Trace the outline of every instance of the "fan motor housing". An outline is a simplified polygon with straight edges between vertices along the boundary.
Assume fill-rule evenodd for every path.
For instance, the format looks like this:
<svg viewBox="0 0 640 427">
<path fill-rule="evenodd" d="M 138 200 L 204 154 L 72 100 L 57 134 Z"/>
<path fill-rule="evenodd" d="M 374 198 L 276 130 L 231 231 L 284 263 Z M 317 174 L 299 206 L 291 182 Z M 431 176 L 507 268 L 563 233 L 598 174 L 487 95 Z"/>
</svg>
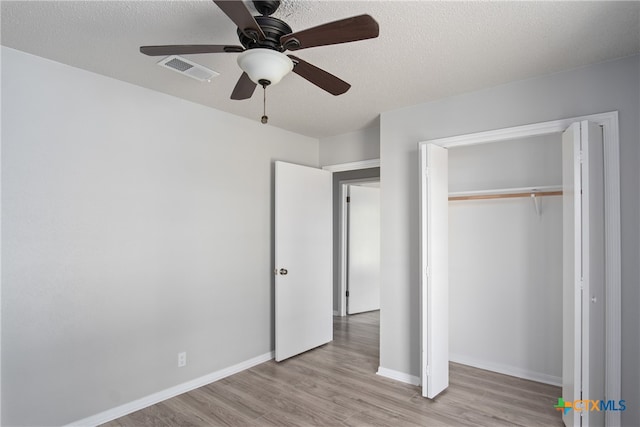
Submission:
<svg viewBox="0 0 640 427">
<path fill-rule="evenodd" d="M 286 49 L 281 45 L 280 38 L 285 35 L 292 33 L 291 27 L 286 23 L 280 19 L 269 16 L 255 16 L 254 18 L 266 36 L 264 40 L 260 40 L 256 38 L 252 38 L 246 35 L 239 27 L 237 31 L 240 43 L 247 49 L 258 48 L 266 48 L 282 52 Z"/>
</svg>

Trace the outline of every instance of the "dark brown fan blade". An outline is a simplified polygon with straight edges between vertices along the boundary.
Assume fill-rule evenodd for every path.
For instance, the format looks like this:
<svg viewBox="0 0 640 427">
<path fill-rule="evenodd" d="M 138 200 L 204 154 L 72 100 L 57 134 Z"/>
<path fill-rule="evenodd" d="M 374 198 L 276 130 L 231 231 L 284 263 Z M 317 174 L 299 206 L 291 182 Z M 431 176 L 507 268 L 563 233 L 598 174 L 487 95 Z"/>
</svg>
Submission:
<svg viewBox="0 0 640 427">
<path fill-rule="evenodd" d="M 140 52 L 150 56 L 162 56 L 173 55 L 192 54 L 215 53 L 237 52 L 241 52 L 245 49 L 240 46 L 214 45 L 162 45 L 158 46 L 144 46 L 140 47 Z"/>
<path fill-rule="evenodd" d="M 264 41 L 265 35 L 261 28 L 249 11 L 243 1 L 237 0 L 213 0 L 216 5 L 226 14 L 247 37 L 255 40 L 259 39 Z"/>
<path fill-rule="evenodd" d="M 231 95 L 231 99 L 236 100 L 242 100 L 251 98 L 254 92 L 257 85 L 250 79 L 247 73 L 243 73 L 239 79 Z"/>
<path fill-rule="evenodd" d="M 334 95 L 340 95 L 348 91 L 351 85 L 335 76 L 299 58 L 292 55 L 288 55 L 290 59 L 294 62 L 293 72 L 299 75 L 320 88 Z"/>
<path fill-rule="evenodd" d="M 319 46 L 329 45 L 350 42 L 378 37 L 379 33 L 379 27 L 377 22 L 369 15 L 361 15 L 332 22 L 297 32 L 285 35 L 280 38 L 280 42 L 286 49 L 295 50 Z"/>
</svg>

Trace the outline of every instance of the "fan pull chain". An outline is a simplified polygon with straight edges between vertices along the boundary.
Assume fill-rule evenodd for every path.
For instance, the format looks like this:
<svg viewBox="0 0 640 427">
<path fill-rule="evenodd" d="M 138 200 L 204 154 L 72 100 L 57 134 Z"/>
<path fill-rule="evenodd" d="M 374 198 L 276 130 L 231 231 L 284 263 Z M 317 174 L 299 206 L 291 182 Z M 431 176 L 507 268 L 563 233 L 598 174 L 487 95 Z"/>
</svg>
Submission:
<svg viewBox="0 0 640 427">
<path fill-rule="evenodd" d="M 268 116 L 266 114 L 266 89 L 267 85 L 265 84 L 263 84 L 263 115 L 261 118 L 261 123 L 263 124 L 267 124 L 268 120 Z"/>
</svg>

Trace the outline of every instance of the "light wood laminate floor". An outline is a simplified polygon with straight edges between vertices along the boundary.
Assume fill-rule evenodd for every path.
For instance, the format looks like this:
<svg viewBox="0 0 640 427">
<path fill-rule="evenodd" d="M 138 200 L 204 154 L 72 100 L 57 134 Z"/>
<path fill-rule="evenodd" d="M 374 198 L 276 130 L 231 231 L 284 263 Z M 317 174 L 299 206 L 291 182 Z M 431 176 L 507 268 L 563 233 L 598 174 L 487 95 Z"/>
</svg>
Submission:
<svg viewBox="0 0 640 427">
<path fill-rule="evenodd" d="M 106 424 L 107 427 L 125 426 L 419 426 L 562 426 L 560 414 L 553 407 L 561 393 L 560 388 L 452 363 L 450 371 L 450 387 L 433 401 L 421 397 L 419 388 L 376 375 L 379 361 L 379 312 L 370 312 L 342 318 L 334 317 L 334 338 L 333 342 L 280 363 L 270 361 L 224 379 L 141 410 Z"/>
</svg>

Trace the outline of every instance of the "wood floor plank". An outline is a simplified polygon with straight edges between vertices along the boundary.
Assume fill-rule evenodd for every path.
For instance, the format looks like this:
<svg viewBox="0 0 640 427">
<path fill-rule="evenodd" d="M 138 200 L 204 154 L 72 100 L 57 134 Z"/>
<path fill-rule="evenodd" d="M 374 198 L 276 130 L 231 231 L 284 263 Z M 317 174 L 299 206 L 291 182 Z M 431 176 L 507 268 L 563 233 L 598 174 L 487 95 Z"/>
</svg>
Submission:
<svg viewBox="0 0 640 427">
<path fill-rule="evenodd" d="M 241 390 L 247 394 L 252 395 L 257 398 L 271 408 L 271 412 L 281 412 L 286 414 L 293 419 L 297 419 L 300 425 L 331 425 L 338 424 L 339 418 L 330 412 L 325 410 L 315 402 L 304 399 L 296 392 L 295 388 L 291 388 L 283 387 L 273 381 L 264 378 L 258 375 L 250 369 L 242 373 L 234 382 L 234 387 Z"/>
<path fill-rule="evenodd" d="M 408 426 L 562 426 L 560 413 L 552 407 L 561 393 L 560 388 L 454 363 L 450 363 L 450 387 L 433 400 L 423 398 L 419 387 L 375 375 L 379 365 L 379 312 L 370 312 L 346 317 L 334 317 L 334 341 L 280 363 L 273 360 L 105 424 L 110 427 L 171 426 L 199 427 L 204 426 L 236 426 L 251 427 L 274 426 Z"/>
<path fill-rule="evenodd" d="M 168 404 L 172 402 L 178 406 L 171 407 L 176 411 L 179 411 L 184 414 L 191 413 L 196 413 L 201 419 L 206 421 L 208 425 L 219 425 L 230 426 L 243 425 L 248 423 L 261 415 L 255 416 L 255 411 L 242 410 L 236 410 L 234 406 L 229 404 L 221 395 L 213 395 L 201 389 L 197 389 L 192 391 L 168 400 Z"/>
<path fill-rule="evenodd" d="M 194 390 L 189 393 L 201 393 L 205 398 L 210 399 L 210 404 L 215 406 L 217 401 L 231 410 L 241 413 L 245 417 L 249 419 L 254 420 L 259 418 L 267 413 L 268 409 L 260 407 L 246 399 L 239 398 L 228 389 L 218 383 L 214 383 L 218 387 L 211 387 L 212 385 Z"/>
</svg>

